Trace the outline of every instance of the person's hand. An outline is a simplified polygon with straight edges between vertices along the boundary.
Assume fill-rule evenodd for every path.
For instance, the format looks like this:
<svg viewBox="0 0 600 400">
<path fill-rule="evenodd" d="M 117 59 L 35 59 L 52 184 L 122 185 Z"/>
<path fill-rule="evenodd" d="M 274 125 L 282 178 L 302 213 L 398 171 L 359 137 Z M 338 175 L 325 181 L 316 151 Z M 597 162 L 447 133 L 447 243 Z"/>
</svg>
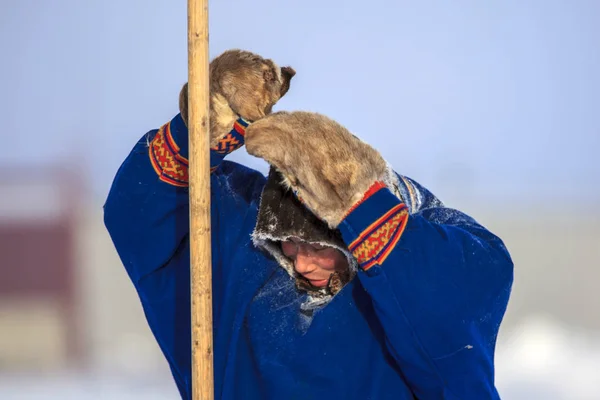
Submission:
<svg viewBox="0 0 600 400">
<path fill-rule="evenodd" d="M 289 90 L 291 81 L 297 72 L 290 66 L 280 67 L 272 60 L 248 51 L 233 49 L 224 52 L 210 62 L 210 148 L 226 155 L 244 144 L 244 129 L 247 124 L 258 120 L 271 113 L 273 107 Z M 179 108 L 182 119 L 187 126 L 188 119 L 188 83 L 185 83 L 179 93 Z"/>
<path fill-rule="evenodd" d="M 278 112 L 267 116 L 249 126 L 246 131 L 246 146 L 249 154 L 262 158 L 281 172 L 287 184 L 313 213 L 328 224 L 331 229 L 336 228 L 345 217 L 365 196 L 369 192 L 384 186 L 383 182 L 387 173 L 387 163 L 376 150 L 350 133 L 347 129 L 331 119 L 320 114 L 305 112 Z"/>
</svg>

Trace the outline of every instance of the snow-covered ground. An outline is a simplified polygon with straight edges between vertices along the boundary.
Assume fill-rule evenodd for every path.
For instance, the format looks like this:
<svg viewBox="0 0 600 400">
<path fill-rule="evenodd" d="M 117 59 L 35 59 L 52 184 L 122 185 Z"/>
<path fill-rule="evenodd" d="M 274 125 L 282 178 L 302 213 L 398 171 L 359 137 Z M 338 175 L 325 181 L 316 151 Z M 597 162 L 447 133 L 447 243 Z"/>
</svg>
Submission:
<svg viewBox="0 0 600 400">
<path fill-rule="evenodd" d="M 136 400 L 140 399 L 149 400 L 160 400 L 171 399 L 175 400 L 179 398 L 174 384 L 164 377 L 153 376 L 142 379 L 129 376 L 115 376 L 91 374 L 65 374 L 60 375 L 36 376 L 17 375 L 6 376 L 0 377 L 0 400 L 80 400 Z"/>
<path fill-rule="evenodd" d="M 497 385 L 504 400 L 600 400 L 600 333 L 583 331 L 565 327 L 548 318 L 535 317 L 511 332 L 507 339 L 499 343 L 496 360 L 497 372 Z"/>
<path fill-rule="evenodd" d="M 549 319 L 538 317 L 529 320 L 506 336 L 498 345 L 497 360 L 497 385 L 504 400 L 600 400 L 600 333 L 583 332 L 563 327 Z M 52 375 L 0 375 L 0 400 L 43 400 L 50 399 L 73 400 L 138 400 L 178 399 L 178 395 L 170 377 L 152 372 L 143 372 L 127 373 L 122 372 L 109 374 L 104 372 Z"/>
</svg>

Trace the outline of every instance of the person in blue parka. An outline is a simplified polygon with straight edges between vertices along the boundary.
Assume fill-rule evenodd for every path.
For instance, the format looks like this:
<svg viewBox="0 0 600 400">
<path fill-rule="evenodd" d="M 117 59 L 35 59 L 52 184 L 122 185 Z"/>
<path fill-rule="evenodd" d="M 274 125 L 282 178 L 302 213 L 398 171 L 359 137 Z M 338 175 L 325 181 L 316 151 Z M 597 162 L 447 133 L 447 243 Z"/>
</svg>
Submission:
<svg viewBox="0 0 600 400">
<path fill-rule="evenodd" d="M 462 211 L 449 208 L 417 182 L 398 173 L 380 157 L 378 152 L 336 122 L 320 114 L 304 112 L 276 112 L 250 124 L 241 118 L 230 132 L 246 145 L 248 152 L 270 163 L 269 176 L 225 159 L 212 148 L 211 199 L 215 399 L 358 399 L 362 400 L 407 399 L 499 399 L 494 379 L 494 355 L 496 339 L 510 296 L 514 267 L 503 241 Z M 117 172 L 104 207 L 106 225 L 123 264 L 139 296 L 148 324 L 167 360 L 182 398 L 191 399 L 190 257 L 188 188 L 186 182 L 188 129 L 180 113 L 161 127 L 148 132 L 137 142 Z M 403 148 L 398 148 L 398 157 L 401 161 Z"/>
</svg>

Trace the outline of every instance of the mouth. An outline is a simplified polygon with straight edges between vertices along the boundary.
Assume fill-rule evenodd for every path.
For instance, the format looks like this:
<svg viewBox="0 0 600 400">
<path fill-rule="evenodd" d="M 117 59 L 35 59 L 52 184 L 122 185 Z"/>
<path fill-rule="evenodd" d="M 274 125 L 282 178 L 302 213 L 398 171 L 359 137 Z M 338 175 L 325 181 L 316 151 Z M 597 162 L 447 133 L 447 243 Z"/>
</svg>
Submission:
<svg viewBox="0 0 600 400">
<path fill-rule="evenodd" d="M 317 280 L 313 280 L 309 279 L 310 284 L 316 287 L 325 287 L 327 284 L 329 280 L 327 279 Z"/>
</svg>

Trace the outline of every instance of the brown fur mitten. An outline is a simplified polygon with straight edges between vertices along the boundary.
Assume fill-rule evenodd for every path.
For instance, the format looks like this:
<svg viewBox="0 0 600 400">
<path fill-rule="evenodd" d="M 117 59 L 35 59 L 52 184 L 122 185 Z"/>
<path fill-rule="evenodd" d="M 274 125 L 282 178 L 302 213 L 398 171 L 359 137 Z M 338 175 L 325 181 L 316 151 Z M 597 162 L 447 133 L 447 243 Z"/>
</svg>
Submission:
<svg viewBox="0 0 600 400">
<path fill-rule="evenodd" d="M 352 208 L 359 202 L 373 185 L 386 180 L 388 171 L 387 164 L 376 150 L 350 133 L 346 128 L 329 118 L 320 114 L 305 112 L 276 112 L 249 126 L 246 131 L 246 147 L 249 154 L 262 158 L 281 172 L 290 188 L 294 190 L 303 203 L 318 217 L 327 223 L 330 228 L 336 228 Z"/>
<path fill-rule="evenodd" d="M 226 51 L 211 61 L 209 70 L 210 88 L 210 121 L 211 147 L 218 146 L 220 140 L 227 136 L 234 126 L 235 121 L 240 117 L 249 122 L 254 122 L 271 113 L 273 107 L 289 90 L 291 80 L 296 72 L 292 67 L 280 67 L 273 61 L 247 51 L 234 49 Z M 182 118 L 187 125 L 188 115 L 188 87 L 187 83 L 182 86 L 179 97 L 179 107 Z"/>
</svg>

